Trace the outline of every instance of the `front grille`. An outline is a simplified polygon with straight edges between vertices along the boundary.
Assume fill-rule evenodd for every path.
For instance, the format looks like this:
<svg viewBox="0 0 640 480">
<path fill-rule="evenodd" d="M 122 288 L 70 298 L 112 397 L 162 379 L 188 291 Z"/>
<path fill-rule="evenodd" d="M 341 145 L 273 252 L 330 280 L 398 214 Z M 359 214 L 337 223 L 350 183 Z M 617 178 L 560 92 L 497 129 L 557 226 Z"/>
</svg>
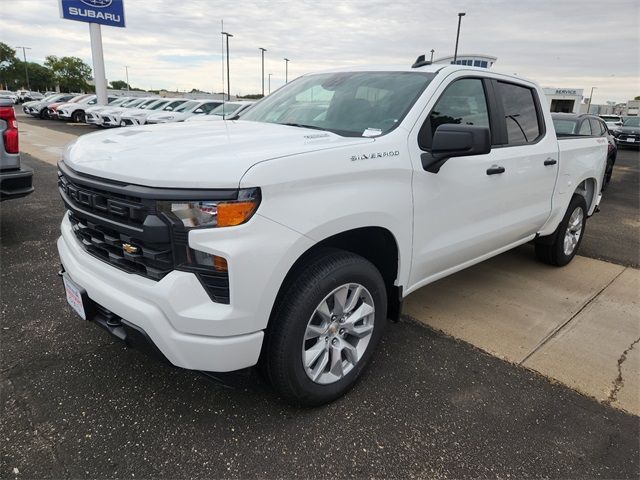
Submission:
<svg viewBox="0 0 640 480">
<path fill-rule="evenodd" d="M 106 116 L 102 116 L 102 120 L 105 122 L 111 122 L 111 121 L 110 117 Z"/>
<path fill-rule="evenodd" d="M 157 243 L 145 242 L 102 225 L 80 218 L 71 212 L 69 216 L 73 231 L 77 238 L 88 253 L 108 263 L 129 273 L 135 273 L 158 281 L 174 269 L 171 245 L 170 241 Z M 123 249 L 123 245 L 129 245 L 136 249 L 135 253 L 129 253 Z"/>
<path fill-rule="evenodd" d="M 157 200 L 193 198 L 211 198 L 212 191 L 160 189 L 109 182 L 76 173 L 61 162 L 58 174 L 59 191 L 66 206 L 74 235 L 89 254 L 115 267 L 132 274 L 137 274 L 156 281 L 160 280 L 174 269 L 191 272 L 195 274 L 213 301 L 228 304 L 230 299 L 228 272 L 203 268 L 192 263 L 188 241 L 188 233 L 177 219 L 174 224 L 155 209 Z M 222 198 L 237 198 L 237 192 L 230 190 L 218 190 L 214 194 Z"/>
</svg>

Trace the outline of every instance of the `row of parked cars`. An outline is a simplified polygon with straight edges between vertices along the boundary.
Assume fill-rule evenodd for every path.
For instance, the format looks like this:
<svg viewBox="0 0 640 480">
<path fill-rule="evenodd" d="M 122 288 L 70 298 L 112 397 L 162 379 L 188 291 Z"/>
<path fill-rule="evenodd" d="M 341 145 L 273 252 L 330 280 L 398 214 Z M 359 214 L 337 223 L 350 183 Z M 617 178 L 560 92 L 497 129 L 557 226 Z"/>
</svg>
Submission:
<svg viewBox="0 0 640 480">
<path fill-rule="evenodd" d="M 24 103 L 22 107 L 25 113 L 38 118 L 47 119 L 56 119 L 81 123 L 86 123 L 102 127 L 120 127 L 188 121 L 213 121 L 235 117 L 254 103 L 250 101 L 239 101 L 225 102 L 221 100 L 176 98 L 144 97 L 108 96 L 108 105 L 98 105 L 96 94 L 73 94 L 57 93 L 38 100 Z"/>
</svg>

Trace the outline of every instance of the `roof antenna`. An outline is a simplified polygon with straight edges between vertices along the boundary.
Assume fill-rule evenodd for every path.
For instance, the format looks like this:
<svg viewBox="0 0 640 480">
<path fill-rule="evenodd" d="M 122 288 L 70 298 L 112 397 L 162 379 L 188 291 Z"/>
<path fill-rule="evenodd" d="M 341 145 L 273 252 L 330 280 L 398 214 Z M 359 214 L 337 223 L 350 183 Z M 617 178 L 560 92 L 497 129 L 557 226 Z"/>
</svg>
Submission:
<svg viewBox="0 0 640 480">
<path fill-rule="evenodd" d="M 431 65 L 431 61 L 426 61 L 426 57 L 423 53 L 422 55 L 419 55 L 414 63 L 411 67 L 412 68 L 417 68 L 428 65 Z"/>
</svg>

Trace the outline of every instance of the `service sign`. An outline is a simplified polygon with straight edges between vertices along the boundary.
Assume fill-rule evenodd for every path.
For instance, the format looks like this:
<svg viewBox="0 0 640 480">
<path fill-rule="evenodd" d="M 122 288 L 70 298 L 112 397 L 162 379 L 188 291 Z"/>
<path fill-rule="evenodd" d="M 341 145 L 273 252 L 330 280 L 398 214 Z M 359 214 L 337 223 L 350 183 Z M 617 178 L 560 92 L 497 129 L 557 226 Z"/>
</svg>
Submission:
<svg viewBox="0 0 640 480">
<path fill-rule="evenodd" d="M 125 27 L 124 9 L 123 0 L 60 0 L 60 7 L 61 17 L 66 19 L 117 27 Z"/>
</svg>

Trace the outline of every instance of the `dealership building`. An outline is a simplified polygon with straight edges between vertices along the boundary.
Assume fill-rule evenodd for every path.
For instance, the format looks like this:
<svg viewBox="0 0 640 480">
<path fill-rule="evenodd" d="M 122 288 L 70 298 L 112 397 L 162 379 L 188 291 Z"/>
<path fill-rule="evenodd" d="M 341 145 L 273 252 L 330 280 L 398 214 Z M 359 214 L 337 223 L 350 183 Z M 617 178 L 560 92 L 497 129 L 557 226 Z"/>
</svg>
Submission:
<svg viewBox="0 0 640 480">
<path fill-rule="evenodd" d="M 497 60 L 497 57 L 481 54 L 458 54 L 454 62 L 454 56 L 449 56 L 438 58 L 433 60 L 433 64 L 454 64 L 472 66 L 484 68 L 491 68 Z"/>
<path fill-rule="evenodd" d="M 575 88 L 561 88 L 549 87 L 543 89 L 545 95 L 551 112 L 570 113 L 580 113 L 580 107 L 583 101 L 583 89 Z"/>
</svg>

